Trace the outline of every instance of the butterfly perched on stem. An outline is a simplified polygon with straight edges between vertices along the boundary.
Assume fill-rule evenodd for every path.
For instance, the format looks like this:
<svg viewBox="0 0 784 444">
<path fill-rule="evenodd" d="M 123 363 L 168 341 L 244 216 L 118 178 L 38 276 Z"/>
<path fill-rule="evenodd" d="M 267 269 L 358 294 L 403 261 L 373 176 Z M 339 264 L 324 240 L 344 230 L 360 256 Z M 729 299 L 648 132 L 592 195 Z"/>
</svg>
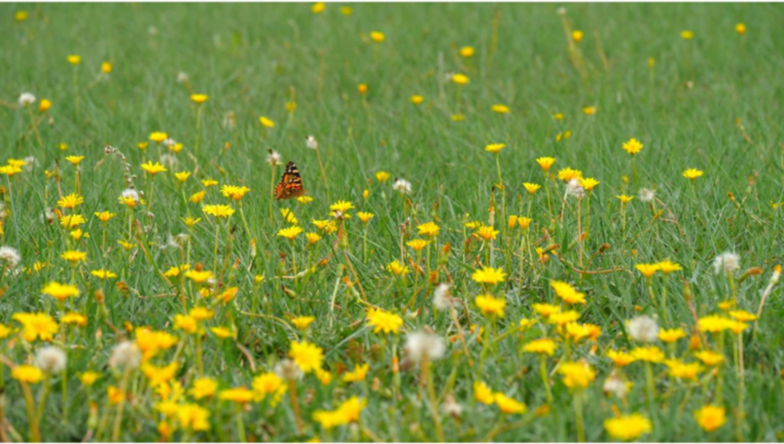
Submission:
<svg viewBox="0 0 784 444">
<path fill-rule="evenodd" d="M 275 198 L 278 200 L 290 199 L 304 195 L 306 191 L 303 186 L 301 177 L 298 169 L 293 162 L 289 161 L 286 165 L 284 172 L 280 181 L 275 189 Z"/>
</svg>

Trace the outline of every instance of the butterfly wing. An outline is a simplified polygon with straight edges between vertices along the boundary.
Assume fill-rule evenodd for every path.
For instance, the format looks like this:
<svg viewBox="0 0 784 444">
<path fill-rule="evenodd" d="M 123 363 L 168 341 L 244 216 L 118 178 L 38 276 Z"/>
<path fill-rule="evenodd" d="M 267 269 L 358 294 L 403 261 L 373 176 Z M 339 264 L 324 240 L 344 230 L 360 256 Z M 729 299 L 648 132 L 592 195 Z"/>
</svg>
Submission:
<svg viewBox="0 0 784 444">
<path fill-rule="evenodd" d="M 305 194 L 305 190 L 303 186 L 301 177 L 298 169 L 294 163 L 290 161 L 287 164 L 282 177 L 275 190 L 275 198 L 278 200 L 284 200 L 300 196 Z"/>
</svg>

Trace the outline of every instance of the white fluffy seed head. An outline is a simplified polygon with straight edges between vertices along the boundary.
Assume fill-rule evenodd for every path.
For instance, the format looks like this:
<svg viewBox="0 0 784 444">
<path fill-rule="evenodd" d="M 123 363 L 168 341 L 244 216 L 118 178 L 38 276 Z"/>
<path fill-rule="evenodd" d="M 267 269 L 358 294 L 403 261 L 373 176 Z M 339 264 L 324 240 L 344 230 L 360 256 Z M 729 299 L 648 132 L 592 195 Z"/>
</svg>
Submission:
<svg viewBox="0 0 784 444">
<path fill-rule="evenodd" d="M 65 369 L 67 360 L 66 354 L 60 348 L 53 346 L 46 346 L 37 350 L 35 357 L 36 366 L 40 368 L 43 371 L 49 374 L 58 374 Z"/>
<path fill-rule="evenodd" d="M 603 388 L 604 393 L 609 395 L 610 394 L 614 395 L 615 397 L 622 398 L 627 391 L 627 384 L 620 378 L 614 370 L 613 373 L 604 381 Z"/>
<path fill-rule="evenodd" d="M 280 154 L 276 151 L 270 151 L 267 157 L 266 161 L 270 166 L 274 166 L 278 165 L 282 163 L 282 158 Z"/>
<path fill-rule="evenodd" d="M 306 147 L 309 149 L 317 150 L 318 148 L 318 143 L 314 136 L 309 134 L 306 138 Z"/>
<path fill-rule="evenodd" d="M 171 169 L 175 167 L 177 163 L 177 158 L 176 156 L 172 154 L 167 153 L 160 156 L 160 163 L 165 166 Z"/>
<path fill-rule="evenodd" d="M 127 199 L 127 198 L 131 198 L 132 200 L 138 204 L 140 202 L 140 198 L 139 194 L 137 190 L 130 188 L 126 188 L 128 189 L 123 190 L 121 194 L 122 198 Z"/>
<path fill-rule="evenodd" d="M 289 359 L 283 359 L 277 363 L 274 367 L 273 371 L 281 378 L 287 380 L 297 380 L 302 379 L 303 373 L 300 367 L 293 361 Z"/>
<path fill-rule="evenodd" d="M 444 355 L 446 351 L 446 345 L 442 337 L 436 334 L 423 331 L 417 331 L 408 335 L 406 341 L 406 349 L 410 358 L 415 362 L 419 362 L 426 358 L 430 361 L 441 359 Z"/>
<path fill-rule="evenodd" d="M 641 342 L 648 342 L 646 343 L 655 342 L 658 338 L 658 334 L 659 328 L 656 320 L 648 316 L 643 315 L 634 318 L 628 322 L 627 327 L 629 335 L 634 341 Z"/>
<path fill-rule="evenodd" d="M 125 369 L 134 369 L 139 366 L 141 359 L 141 352 L 139 348 L 134 342 L 128 341 L 123 341 L 113 348 L 109 363 L 112 368 L 120 370 Z"/>
<path fill-rule="evenodd" d="M 448 394 L 444 397 L 444 401 L 441 407 L 443 412 L 448 415 L 455 417 L 459 417 L 463 411 L 462 406 L 455 400 L 454 395 Z"/>
<path fill-rule="evenodd" d="M 411 193 L 412 189 L 411 183 L 404 179 L 396 179 L 392 186 L 393 190 L 400 192 L 402 194 L 407 194 Z"/>
<path fill-rule="evenodd" d="M 583 197 L 585 193 L 585 189 L 580 185 L 578 179 L 573 179 L 568 182 L 566 190 L 567 194 L 572 197 L 579 199 Z"/>
<path fill-rule="evenodd" d="M 713 263 L 715 274 L 721 274 L 730 275 L 736 271 L 740 268 L 740 258 L 738 254 L 731 252 L 724 252 L 715 258 Z"/>
<path fill-rule="evenodd" d="M 639 190 L 638 195 L 639 200 L 643 202 L 650 202 L 654 200 L 655 196 L 655 192 L 650 189 L 644 188 Z"/>
<path fill-rule="evenodd" d="M 36 101 L 36 97 L 31 93 L 27 92 L 23 93 L 19 96 L 18 103 L 23 106 L 31 105 L 32 104 Z"/>
<path fill-rule="evenodd" d="M 19 252 L 14 248 L 7 246 L 2 246 L 0 249 L 0 268 L 13 269 L 18 265 L 21 260 L 21 256 Z"/>
<path fill-rule="evenodd" d="M 437 310 L 445 310 L 453 306 L 454 302 L 452 296 L 451 298 L 450 289 L 451 285 L 447 283 L 440 283 L 434 291 L 433 304 Z"/>
<path fill-rule="evenodd" d="M 189 81 L 189 77 L 187 73 L 183 72 L 179 72 L 176 79 L 177 83 L 182 83 L 180 84 L 188 83 Z"/>
</svg>

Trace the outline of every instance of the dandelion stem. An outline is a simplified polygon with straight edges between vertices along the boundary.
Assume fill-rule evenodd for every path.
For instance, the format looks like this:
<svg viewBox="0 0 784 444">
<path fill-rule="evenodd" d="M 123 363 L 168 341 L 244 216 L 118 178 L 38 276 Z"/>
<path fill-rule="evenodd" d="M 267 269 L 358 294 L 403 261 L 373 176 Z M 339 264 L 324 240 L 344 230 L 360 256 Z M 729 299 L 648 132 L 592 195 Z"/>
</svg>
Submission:
<svg viewBox="0 0 784 444">
<path fill-rule="evenodd" d="M 21 382 L 26 402 L 28 421 L 29 425 L 30 437 L 29 439 L 34 442 L 41 442 L 40 429 L 39 431 L 37 416 L 35 412 L 33 397 L 29 385 L 25 382 Z"/>
<path fill-rule="evenodd" d="M 239 201 L 238 203 L 241 217 L 245 230 L 249 238 L 253 238 L 253 237 L 246 219 L 243 208 L 242 203 L 242 201 Z"/>
<path fill-rule="evenodd" d="M 217 272 L 218 259 L 218 255 L 219 233 L 220 225 L 217 220 L 216 222 L 215 220 L 215 233 L 214 256 L 214 260 L 213 273 L 216 274 Z"/>
<path fill-rule="evenodd" d="M 236 420 L 238 431 L 238 437 L 240 442 L 247 442 L 245 431 L 244 421 L 242 409 L 242 404 L 237 404 Z"/>
<path fill-rule="evenodd" d="M 585 435 L 583 419 L 582 404 L 581 406 L 582 391 L 578 391 L 573 394 L 573 403 L 575 412 L 575 416 L 577 432 L 578 442 L 585 442 Z"/>
<path fill-rule="evenodd" d="M 655 391 L 653 373 L 651 363 L 646 361 L 645 364 L 645 372 L 647 391 L 648 404 L 650 412 L 651 418 L 655 418 L 654 401 Z"/>
<path fill-rule="evenodd" d="M 201 132 L 200 127 L 201 129 L 202 111 L 202 106 L 197 104 L 197 113 L 196 128 L 196 132 L 194 148 L 194 155 L 198 156 L 201 136 Z"/>
<path fill-rule="evenodd" d="M 44 145 L 38 129 L 38 125 L 32 110 L 32 107 L 28 104 L 27 103 L 26 107 L 28 110 L 30 117 L 32 126 L 35 134 L 39 143 L 40 147 L 43 151 Z"/>
<path fill-rule="evenodd" d="M 445 442 L 440 416 L 438 410 L 438 402 L 433 381 L 432 372 L 429 367 L 430 367 L 429 359 L 425 357 L 422 362 L 423 370 L 427 383 L 427 391 L 429 399 L 431 414 L 433 418 L 436 435 L 438 442 Z"/>
<path fill-rule="evenodd" d="M 300 414 L 297 396 L 295 380 L 291 379 L 288 381 L 289 389 L 289 396 L 291 401 L 292 407 L 294 413 L 297 429 L 297 435 L 302 435 L 302 420 Z"/>
<path fill-rule="evenodd" d="M 120 389 L 122 394 L 123 398 L 122 402 L 120 402 L 117 408 L 117 415 L 115 418 L 112 434 L 112 438 L 111 440 L 115 442 L 119 441 L 120 432 L 126 399 L 125 400 L 128 380 L 130 376 L 131 368 L 130 366 L 126 366 L 123 377 Z"/>
<path fill-rule="evenodd" d="M 275 178 L 276 166 L 272 165 L 271 171 L 270 182 L 269 214 L 270 222 L 271 224 L 273 221 L 273 198 L 275 194 Z"/>
<path fill-rule="evenodd" d="M 543 385 L 545 388 L 545 392 L 548 405 L 553 405 L 553 400 L 548 377 L 546 357 L 545 354 L 540 354 L 540 373 L 542 380 Z"/>
<path fill-rule="evenodd" d="M 544 171 L 544 180 L 546 193 L 547 197 L 548 211 L 548 226 L 552 218 L 552 210 L 550 192 L 550 183 L 549 177 L 547 171 Z M 529 207 L 529 213 L 530 211 L 530 205 Z"/>
<path fill-rule="evenodd" d="M 327 202 L 331 202 L 330 196 L 329 185 L 327 177 L 324 166 L 321 159 L 320 152 L 318 149 L 316 149 L 317 157 L 319 164 L 323 180 L 324 180 L 326 190 L 327 194 Z"/>
</svg>

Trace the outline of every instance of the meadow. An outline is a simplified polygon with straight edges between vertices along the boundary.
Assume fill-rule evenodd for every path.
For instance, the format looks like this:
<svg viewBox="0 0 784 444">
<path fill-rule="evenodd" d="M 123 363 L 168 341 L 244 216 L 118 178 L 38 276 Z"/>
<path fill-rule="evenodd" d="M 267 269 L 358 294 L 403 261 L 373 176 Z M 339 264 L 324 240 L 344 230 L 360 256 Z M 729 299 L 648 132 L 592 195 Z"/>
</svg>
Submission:
<svg viewBox="0 0 784 444">
<path fill-rule="evenodd" d="M 235 4 L 24 4 L 1 4 L 0 68 L 0 440 L 16 441 L 784 441 L 784 306 L 780 291 L 784 157 L 781 4 Z"/>
</svg>

